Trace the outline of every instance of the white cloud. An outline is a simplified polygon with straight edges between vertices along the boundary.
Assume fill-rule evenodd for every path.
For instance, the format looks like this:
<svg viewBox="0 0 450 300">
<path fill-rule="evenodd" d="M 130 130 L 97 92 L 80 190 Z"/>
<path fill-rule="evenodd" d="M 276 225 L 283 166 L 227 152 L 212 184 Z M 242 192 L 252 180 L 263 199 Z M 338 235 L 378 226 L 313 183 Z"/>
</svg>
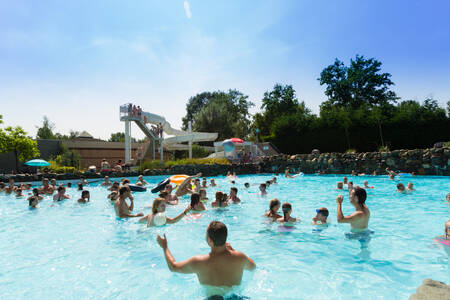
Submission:
<svg viewBox="0 0 450 300">
<path fill-rule="evenodd" d="M 190 6 L 188 2 L 189 1 L 184 1 L 184 7 L 187 18 L 190 19 L 191 17 L 191 13 Z"/>
</svg>

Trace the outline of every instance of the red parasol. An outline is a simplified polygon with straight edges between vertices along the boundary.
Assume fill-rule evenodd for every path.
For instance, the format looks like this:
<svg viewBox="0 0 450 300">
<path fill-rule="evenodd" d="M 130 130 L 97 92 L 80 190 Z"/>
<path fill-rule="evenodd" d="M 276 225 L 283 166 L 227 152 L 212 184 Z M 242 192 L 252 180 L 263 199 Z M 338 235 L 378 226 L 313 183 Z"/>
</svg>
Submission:
<svg viewBox="0 0 450 300">
<path fill-rule="evenodd" d="M 242 139 L 236 138 L 231 138 L 230 140 L 234 143 L 243 143 L 244 141 Z"/>
</svg>

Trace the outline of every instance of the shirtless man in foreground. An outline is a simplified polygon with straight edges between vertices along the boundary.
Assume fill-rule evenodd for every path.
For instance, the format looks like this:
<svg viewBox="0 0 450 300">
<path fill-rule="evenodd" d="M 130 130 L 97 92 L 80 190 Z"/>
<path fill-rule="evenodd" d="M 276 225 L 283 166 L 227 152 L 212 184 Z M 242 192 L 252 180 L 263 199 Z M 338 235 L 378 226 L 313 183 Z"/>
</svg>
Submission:
<svg viewBox="0 0 450 300">
<path fill-rule="evenodd" d="M 142 217 L 144 213 L 133 214 L 129 213 L 134 209 L 133 197 L 131 196 L 131 192 L 128 186 L 122 186 L 119 190 L 119 195 L 118 199 L 114 202 L 114 207 L 116 214 L 117 217 L 121 218 L 125 218 Z M 131 199 L 130 200 L 130 205 L 127 204 L 126 199 L 127 198 Z"/>
<path fill-rule="evenodd" d="M 190 182 L 191 184 L 191 179 L 197 177 L 201 177 L 202 175 L 202 173 L 195 174 L 197 175 L 187 177 L 179 186 L 176 192 L 175 191 L 175 196 L 180 197 L 187 194 L 187 193 L 192 192 L 191 189 Z"/>
<path fill-rule="evenodd" d="M 226 243 L 227 235 L 227 229 L 226 225 L 218 221 L 212 221 L 207 228 L 206 240 L 211 249 L 211 253 L 204 255 L 199 255 L 192 257 L 185 261 L 177 262 L 168 248 L 166 236 L 162 237 L 158 234 L 157 241 L 164 252 L 165 258 L 170 271 L 185 274 L 193 273 L 197 274 L 198 279 L 201 284 L 215 287 L 225 293 L 229 292 L 233 286 L 240 284 L 242 279 L 244 270 L 254 270 L 256 267 L 254 261 L 241 252 L 234 250 L 229 243 Z M 227 290 L 218 287 L 227 288 Z M 214 294 L 219 291 L 214 291 Z"/>
<path fill-rule="evenodd" d="M 350 202 L 355 208 L 355 212 L 350 215 L 346 216 L 343 215 L 342 208 L 343 196 L 341 195 L 337 196 L 336 200 L 337 204 L 337 219 L 338 223 L 351 223 L 351 232 L 362 232 L 367 230 L 370 216 L 370 212 L 368 208 L 365 204 L 365 202 L 367 195 L 365 189 L 364 189 L 356 185 L 350 193 Z"/>
</svg>

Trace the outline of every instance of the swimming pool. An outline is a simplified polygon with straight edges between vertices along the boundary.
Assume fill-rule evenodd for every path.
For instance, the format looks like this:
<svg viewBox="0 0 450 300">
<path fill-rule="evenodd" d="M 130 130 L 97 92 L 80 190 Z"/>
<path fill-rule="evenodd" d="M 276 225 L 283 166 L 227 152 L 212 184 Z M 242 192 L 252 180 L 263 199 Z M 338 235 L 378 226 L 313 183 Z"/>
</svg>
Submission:
<svg viewBox="0 0 450 300">
<path fill-rule="evenodd" d="M 350 297 L 354 299 L 407 299 L 427 277 L 450 283 L 450 259 L 444 250 L 433 243 L 432 238 L 443 233 L 445 221 L 450 218 L 450 205 L 446 203 L 445 196 L 450 190 L 450 177 L 413 177 L 401 179 L 402 183 L 413 182 L 417 191 L 410 194 L 396 193 L 396 183 L 385 176 L 349 177 L 350 182 L 361 185 L 365 179 L 375 188 L 368 191 L 367 204 L 371 211 L 370 229 L 375 231 L 367 248 L 361 248 L 360 241 L 345 239 L 345 233 L 349 231 L 349 225 L 336 223 L 336 195 L 344 194 L 343 214 L 354 212 L 346 192 L 339 192 L 334 188 L 343 176 L 306 176 L 289 179 L 278 177 L 279 184 L 269 186 L 267 198 L 258 197 L 258 183 L 271 179 L 271 175 L 240 175 L 236 183 L 242 203 L 219 210 L 209 209 L 201 219 L 185 218 L 176 224 L 158 228 L 147 228 L 133 220 L 117 220 L 104 187 L 90 185 L 91 203 L 83 206 L 75 202 L 81 194 L 74 187 L 66 192 L 75 198 L 52 206 L 53 201 L 45 199 L 36 210 L 28 210 L 26 200 L 0 194 L 0 299 L 204 299 L 204 293 L 195 275 L 174 274 L 168 270 L 162 251 L 155 241 L 157 233 L 166 233 L 169 246 L 177 261 L 210 251 L 205 239 L 205 230 L 210 220 L 220 220 L 228 226 L 228 240 L 235 249 L 242 251 L 254 259 L 257 269 L 253 272 L 246 272 L 238 294 L 255 299 L 339 299 Z M 292 232 L 282 233 L 277 230 L 277 225 L 269 225 L 262 216 L 270 200 L 275 197 L 293 204 L 292 215 L 303 220 Z M 331 225 L 320 232 L 310 224 L 316 210 L 322 206 L 329 208 Z M 148 192 L 135 194 L 135 212 L 150 212 L 143 206 L 151 204 L 155 196 Z M 216 189 L 229 192 L 231 184 L 223 177 L 215 177 L 219 187 L 208 188 L 208 197 L 213 200 Z M 184 198 L 179 205 L 167 209 L 167 216 L 175 216 L 186 207 L 189 198 Z M 152 186 L 162 180 L 162 176 L 144 177 Z M 253 184 L 247 192 L 243 186 L 244 181 Z"/>
</svg>

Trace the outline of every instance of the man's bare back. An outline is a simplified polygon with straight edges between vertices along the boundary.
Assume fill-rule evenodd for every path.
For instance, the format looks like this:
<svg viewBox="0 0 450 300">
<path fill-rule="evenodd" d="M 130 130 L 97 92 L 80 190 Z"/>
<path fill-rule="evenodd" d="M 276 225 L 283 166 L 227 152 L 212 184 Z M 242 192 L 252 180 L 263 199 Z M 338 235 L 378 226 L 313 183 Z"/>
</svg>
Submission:
<svg viewBox="0 0 450 300">
<path fill-rule="evenodd" d="M 199 177 L 203 176 L 202 175 L 202 173 L 195 174 L 197 175 L 187 177 L 178 187 L 175 193 L 175 196 L 180 197 L 188 193 L 189 192 L 191 187 L 189 186 L 189 182 L 190 184 L 192 178 Z"/>
</svg>

